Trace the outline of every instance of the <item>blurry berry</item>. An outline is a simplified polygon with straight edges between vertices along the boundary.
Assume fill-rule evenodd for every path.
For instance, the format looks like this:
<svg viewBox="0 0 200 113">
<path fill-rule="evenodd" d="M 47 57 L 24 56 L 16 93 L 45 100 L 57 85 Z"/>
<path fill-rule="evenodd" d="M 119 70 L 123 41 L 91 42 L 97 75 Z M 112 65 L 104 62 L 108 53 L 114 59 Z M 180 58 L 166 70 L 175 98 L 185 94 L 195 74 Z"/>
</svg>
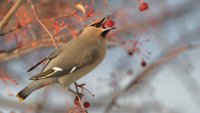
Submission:
<svg viewBox="0 0 200 113">
<path fill-rule="evenodd" d="M 84 104 L 85 109 L 86 108 L 89 108 L 90 107 L 90 103 L 86 101 Z"/>
<path fill-rule="evenodd" d="M 94 16 L 94 10 L 91 6 L 87 14 L 87 17 L 91 17 Z"/>
<path fill-rule="evenodd" d="M 74 100 L 74 104 L 77 105 L 79 104 L 78 96 L 76 96 Z"/>
<path fill-rule="evenodd" d="M 142 2 L 141 4 L 140 2 L 139 9 L 140 11 L 144 11 L 148 9 L 149 5 L 148 7 L 148 3 L 144 2 Z"/>
<path fill-rule="evenodd" d="M 103 23 L 102 28 L 105 29 L 106 27 L 105 23 L 104 25 Z"/>
<path fill-rule="evenodd" d="M 146 61 L 144 60 L 141 61 L 141 66 L 144 67 L 147 65 Z"/>
<path fill-rule="evenodd" d="M 113 27 L 115 24 L 116 23 L 112 20 L 110 19 L 106 21 L 105 24 L 105 25 L 109 27 Z"/>
<path fill-rule="evenodd" d="M 130 51 L 129 49 L 128 54 L 130 56 L 134 55 L 133 54 L 133 51 Z"/>
</svg>

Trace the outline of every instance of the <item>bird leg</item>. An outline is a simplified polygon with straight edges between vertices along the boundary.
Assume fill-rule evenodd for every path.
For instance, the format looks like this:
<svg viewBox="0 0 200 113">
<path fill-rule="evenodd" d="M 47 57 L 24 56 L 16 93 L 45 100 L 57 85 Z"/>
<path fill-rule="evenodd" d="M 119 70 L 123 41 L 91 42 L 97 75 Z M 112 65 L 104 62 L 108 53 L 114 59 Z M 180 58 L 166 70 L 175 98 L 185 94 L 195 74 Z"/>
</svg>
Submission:
<svg viewBox="0 0 200 113">
<path fill-rule="evenodd" d="M 68 88 L 68 92 L 69 91 L 74 94 L 78 96 L 79 96 L 80 100 L 81 98 L 82 100 L 83 94 L 75 91 L 70 88 Z"/>
</svg>

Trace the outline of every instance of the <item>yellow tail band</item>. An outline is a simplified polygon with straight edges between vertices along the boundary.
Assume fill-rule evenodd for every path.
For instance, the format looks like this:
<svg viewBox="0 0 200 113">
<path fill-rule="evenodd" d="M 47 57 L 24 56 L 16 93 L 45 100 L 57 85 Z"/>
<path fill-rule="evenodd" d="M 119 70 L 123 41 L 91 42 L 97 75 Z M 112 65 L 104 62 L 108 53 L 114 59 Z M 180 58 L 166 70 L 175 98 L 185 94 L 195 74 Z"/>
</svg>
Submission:
<svg viewBox="0 0 200 113">
<path fill-rule="evenodd" d="M 20 102 L 24 101 L 23 97 L 22 99 L 18 94 L 16 96 L 19 100 Z"/>
</svg>

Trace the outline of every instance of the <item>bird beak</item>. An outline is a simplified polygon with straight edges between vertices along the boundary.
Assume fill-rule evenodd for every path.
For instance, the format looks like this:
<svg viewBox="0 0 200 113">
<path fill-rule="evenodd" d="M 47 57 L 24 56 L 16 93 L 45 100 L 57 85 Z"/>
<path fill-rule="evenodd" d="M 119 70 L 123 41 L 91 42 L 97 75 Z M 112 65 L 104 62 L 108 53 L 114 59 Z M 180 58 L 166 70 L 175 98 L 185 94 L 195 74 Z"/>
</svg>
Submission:
<svg viewBox="0 0 200 113">
<path fill-rule="evenodd" d="M 99 22 L 100 26 L 101 28 L 102 26 L 105 22 L 107 19 L 108 18 L 104 18 Z"/>
<path fill-rule="evenodd" d="M 116 27 L 111 27 L 113 28 L 108 28 L 104 29 L 102 33 L 101 34 L 102 37 L 106 37 L 106 36 L 109 32 L 110 31 L 113 29 L 116 29 Z"/>
<path fill-rule="evenodd" d="M 101 26 L 100 26 L 102 29 L 104 25 L 107 20 L 109 19 L 110 15 L 108 15 L 108 16 L 102 19 L 101 22 Z"/>
<path fill-rule="evenodd" d="M 103 32 L 101 34 L 102 37 L 105 37 L 108 33 L 110 31 L 113 29 L 116 29 L 116 27 L 110 27 L 112 28 L 107 28 L 103 29 Z M 108 17 L 101 19 L 103 20 L 101 26 L 102 28 L 104 24 L 108 19 L 109 19 L 110 15 L 106 16 Z"/>
</svg>

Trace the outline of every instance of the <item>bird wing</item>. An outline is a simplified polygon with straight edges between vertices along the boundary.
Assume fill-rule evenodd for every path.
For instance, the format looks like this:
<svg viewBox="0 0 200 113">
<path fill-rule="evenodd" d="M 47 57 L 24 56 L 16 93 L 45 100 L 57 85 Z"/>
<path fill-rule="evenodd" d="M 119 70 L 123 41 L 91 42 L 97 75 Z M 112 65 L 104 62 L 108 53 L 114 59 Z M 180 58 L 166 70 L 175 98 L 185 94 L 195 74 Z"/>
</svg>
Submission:
<svg viewBox="0 0 200 113">
<path fill-rule="evenodd" d="M 55 78 L 63 76 L 67 74 L 69 74 L 79 70 L 80 69 L 86 66 L 88 66 L 95 62 L 98 57 L 99 57 L 99 53 L 97 48 L 93 47 L 93 48 L 88 49 L 82 52 L 83 53 L 80 58 L 79 58 L 75 60 L 72 60 L 74 61 L 67 64 L 66 62 L 66 65 L 64 67 L 60 66 L 59 68 L 59 66 L 51 68 L 34 76 L 29 79 L 32 80 L 36 80 L 48 78 L 52 78 L 55 77 Z M 69 60 L 70 62 L 70 59 Z M 80 63 L 77 63 L 78 62 Z"/>
<path fill-rule="evenodd" d="M 60 75 L 65 71 L 63 69 L 56 67 L 52 67 L 54 68 L 49 69 L 46 71 L 40 73 L 30 78 L 30 80 L 38 80 L 46 78 L 50 78 L 55 76 L 56 73 L 56 75 L 60 74 Z M 71 74 L 74 70 L 75 72 L 75 69 L 78 67 L 73 67 L 70 72 Z"/>
<path fill-rule="evenodd" d="M 61 48 L 57 50 L 56 50 L 49 55 L 50 56 L 43 58 L 45 59 L 40 60 L 40 61 L 30 68 L 29 68 L 27 72 L 29 72 L 33 70 L 34 69 L 43 62 L 49 60 L 50 60 L 56 57 L 61 53 L 62 49 Z"/>
</svg>

